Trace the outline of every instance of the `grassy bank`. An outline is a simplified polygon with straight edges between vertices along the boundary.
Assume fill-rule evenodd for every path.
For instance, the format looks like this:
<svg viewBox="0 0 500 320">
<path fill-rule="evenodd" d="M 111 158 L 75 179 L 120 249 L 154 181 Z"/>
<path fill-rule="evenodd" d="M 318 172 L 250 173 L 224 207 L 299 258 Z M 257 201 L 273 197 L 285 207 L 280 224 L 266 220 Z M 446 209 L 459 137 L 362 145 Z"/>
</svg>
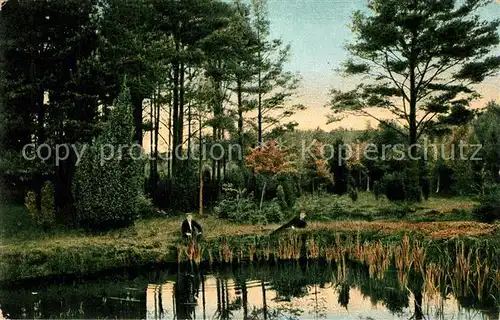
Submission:
<svg viewBox="0 0 500 320">
<path fill-rule="evenodd" d="M 233 261 L 252 257 L 261 259 L 295 257 L 294 249 L 285 246 L 298 246 L 292 238 L 267 236 L 279 225 L 243 225 L 235 224 L 209 216 L 196 218 L 205 228 L 206 239 L 199 244 L 198 253 L 184 246 L 180 238 L 179 230 L 182 218 L 178 217 L 160 217 L 138 221 L 134 226 L 124 229 L 93 235 L 78 231 L 56 230 L 42 232 L 32 225 L 23 207 L 2 206 L 2 241 L 0 249 L 0 280 L 7 281 L 65 274 L 84 274 L 113 268 L 138 266 L 153 263 L 166 263 L 188 258 L 199 260 Z M 325 257 L 335 249 L 339 236 L 349 237 L 350 241 L 360 234 L 360 241 L 374 243 L 379 241 L 390 243 L 398 243 L 408 234 L 413 239 L 425 239 L 436 241 L 455 238 L 457 236 L 472 238 L 476 241 L 495 241 L 499 234 L 497 225 L 490 225 L 469 221 L 450 221 L 459 209 L 468 208 L 472 206 L 470 201 L 462 199 L 435 199 L 423 203 L 409 214 L 405 220 L 401 221 L 389 216 L 384 218 L 377 214 L 394 205 L 381 201 L 375 202 L 361 198 L 359 202 L 350 204 L 349 210 L 356 212 L 378 212 L 371 221 L 351 220 L 346 216 L 336 220 L 326 220 L 322 217 L 315 217 L 312 211 L 310 215 L 311 222 L 307 229 L 295 234 L 300 236 L 301 241 L 308 242 L 310 246 L 309 253 L 301 252 L 310 257 Z M 318 248 L 318 253 L 313 252 L 316 244 Z M 432 216 L 437 221 L 429 221 Z"/>
</svg>

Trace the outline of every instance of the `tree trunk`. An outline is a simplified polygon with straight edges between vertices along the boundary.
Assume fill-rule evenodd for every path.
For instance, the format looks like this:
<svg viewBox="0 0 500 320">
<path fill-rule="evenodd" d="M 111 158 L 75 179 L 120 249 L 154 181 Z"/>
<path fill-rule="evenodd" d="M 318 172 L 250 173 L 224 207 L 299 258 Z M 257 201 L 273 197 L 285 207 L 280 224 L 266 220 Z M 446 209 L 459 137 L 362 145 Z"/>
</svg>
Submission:
<svg viewBox="0 0 500 320">
<path fill-rule="evenodd" d="M 178 161 L 176 153 L 179 142 L 179 129 L 180 124 L 179 117 L 179 78 L 180 66 L 178 62 L 174 62 L 173 65 L 173 111 L 172 122 L 173 126 L 172 131 L 173 138 L 172 149 L 171 161 L 172 171 L 172 176 L 176 176 L 177 166 Z M 180 44 L 176 43 L 176 48 L 178 52 L 179 49 L 179 45 Z"/>
<path fill-rule="evenodd" d="M 168 143 L 167 156 L 167 177 L 171 177 L 172 170 L 172 166 L 173 144 L 173 119 L 172 115 L 173 111 L 173 107 L 172 96 L 170 96 L 169 99 L 169 111 L 168 126 L 167 131 L 168 129 Z"/>
<path fill-rule="evenodd" d="M 150 138 L 150 159 L 149 163 L 150 169 L 150 179 L 149 183 L 150 191 L 150 195 L 153 196 L 154 194 L 155 185 L 153 182 L 154 179 L 153 170 L 154 161 L 153 157 L 154 153 L 154 145 L 153 147 L 154 139 L 154 134 L 155 130 L 154 125 L 156 121 L 155 118 L 154 114 L 156 111 L 156 109 L 153 103 L 154 99 L 155 101 L 155 97 L 154 94 L 150 102 L 150 121 L 151 125 Z"/>
<path fill-rule="evenodd" d="M 38 103 L 37 127 L 37 147 L 45 142 L 45 131 L 44 127 L 45 119 L 45 107 L 43 103 L 43 92 L 42 94 L 42 99 L 41 103 L 39 98 L 31 102 L 37 105 Z M 37 174 L 35 176 L 34 190 L 37 214 L 39 216 L 41 215 L 42 197 L 43 173 L 37 170 Z M 33 94 L 35 97 L 37 95 Z"/>
<path fill-rule="evenodd" d="M 263 187 L 262 191 L 260 203 L 259 207 L 259 211 L 262 211 L 262 207 L 264 198 L 265 191 L 267 183 L 267 178 L 266 180 L 265 178 Z"/>
<path fill-rule="evenodd" d="M 440 175 L 438 171 L 437 177 L 436 188 L 436 192 L 434 193 L 438 194 L 440 190 Z"/>
<path fill-rule="evenodd" d="M 154 180 L 153 191 L 156 190 L 157 185 L 158 171 L 158 156 L 159 134 L 160 119 L 161 113 L 161 104 L 159 100 L 161 96 L 161 88 L 159 87 L 155 102 L 155 109 L 154 142 L 154 163 L 153 167 L 154 171 Z"/>
<path fill-rule="evenodd" d="M 259 148 L 262 144 L 262 70 L 260 65 L 259 66 L 258 77 L 258 142 Z M 258 61 L 259 65 L 261 63 L 261 39 L 260 28 L 257 28 L 258 32 L 257 33 L 257 40 L 259 45 L 258 52 Z M 260 11 L 258 15 L 259 16 L 259 20 L 260 20 Z M 261 24 L 261 21 L 259 21 L 258 24 Z"/>
<path fill-rule="evenodd" d="M 243 130 L 243 112 L 242 91 L 242 85 L 241 80 L 238 80 L 237 84 L 238 116 L 238 141 L 242 151 L 243 149 L 244 151 Z M 244 169 L 244 157 L 242 156 L 239 160 L 240 169 Z"/>
<path fill-rule="evenodd" d="M 75 221 L 74 211 L 72 207 L 73 206 L 72 185 L 72 181 L 76 167 L 76 156 L 70 147 L 70 154 L 68 159 L 60 161 L 59 166 L 55 169 L 54 190 L 54 198 L 57 221 L 58 223 L 66 225 L 72 225 Z"/>
<path fill-rule="evenodd" d="M 178 134 L 177 132 L 178 138 L 178 144 L 182 147 L 180 147 L 179 156 L 183 155 L 182 154 L 182 149 L 184 130 L 183 132 L 184 126 L 184 121 L 185 87 L 185 67 L 184 63 L 181 63 L 180 68 L 180 75 L 179 86 L 180 84 L 179 93 L 179 109 L 178 128 L 177 126 Z"/>
<path fill-rule="evenodd" d="M 199 128 L 199 176 L 200 180 L 199 183 L 200 187 L 199 194 L 199 212 L 200 216 L 203 216 L 203 186 L 204 188 L 203 181 L 203 168 L 202 163 L 203 159 L 202 152 L 202 124 L 201 117 L 200 115 Z"/>
<path fill-rule="evenodd" d="M 135 127 L 135 142 L 142 146 L 143 144 L 143 138 L 142 125 L 143 117 L 142 119 L 143 103 L 144 98 L 143 95 L 137 90 L 132 90 L 131 93 L 131 102 L 133 106 L 134 121 Z"/>
<path fill-rule="evenodd" d="M 187 154 L 187 158 L 190 159 L 191 159 L 191 150 L 192 146 L 191 139 L 192 132 L 191 127 L 192 117 L 191 108 L 191 104 L 192 103 L 188 102 L 188 137 Z"/>
</svg>

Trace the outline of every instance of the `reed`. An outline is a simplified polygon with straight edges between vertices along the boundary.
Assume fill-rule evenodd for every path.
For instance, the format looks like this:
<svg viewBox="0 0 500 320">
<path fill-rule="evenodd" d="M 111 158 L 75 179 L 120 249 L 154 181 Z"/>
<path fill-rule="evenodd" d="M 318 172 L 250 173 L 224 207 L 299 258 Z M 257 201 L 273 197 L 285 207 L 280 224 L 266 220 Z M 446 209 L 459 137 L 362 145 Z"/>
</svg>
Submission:
<svg viewBox="0 0 500 320">
<path fill-rule="evenodd" d="M 178 246 L 177 249 L 177 262 L 180 263 L 184 260 L 183 259 L 184 248 L 183 248 L 180 246 Z"/>
<path fill-rule="evenodd" d="M 335 258 L 336 248 L 330 247 L 326 247 L 328 248 L 324 248 L 323 250 L 325 258 L 325 260 L 329 263 L 331 263 Z"/>
<path fill-rule="evenodd" d="M 227 240 L 223 240 L 220 245 L 219 250 L 219 261 L 222 261 L 227 263 L 231 263 L 232 259 L 233 253 L 231 249 Z"/>
<path fill-rule="evenodd" d="M 312 260 L 323 258 L 332 266 L 338 281 L 346 280 L 349 275 L 348 265 L 352 262 L 366 266 L 370 277 L 379 280 L 383 280 L 389 269 L 394 268 L 396 272 L 396 277 L 402 287 L 408 286 L 410 281 L 421 278 L 425 295 L 431 297 L 446 296 L 451 288 L 457 297 L 466 297 L 471 294 L 484 300 L 488 294 L 496 296 L 500 293 L 500 264 L 498 246 L 476 238 L 434 239 L 420 238 L 414 235 L 403 234 L 389 238 L 377 237 L 377 234 L 354 231 L 352 232 L 297 232 L 285 234 L 281 237 L 272 239 L 267 236 L 237 237 L 216 239 L 206 243 L 177 247 L 178 262 L 187 259 L 198 263 L 204 259 L 208 259 L 210 263 L 214 262 L 213 253 L 217 252 L 219 261 L 225 263 L 248 261 L 297 260 L 303 257 Z"/>
<path fill-rule="evenodd" d="M 255 260 L 255 256 L 256 248 L 255 244 L 252 244 L 249 248 L 249 254 L 248 252 L 249 256 L 247 257 L 249 257 L 249 261 L 252 262 Z"/>
<path fill-rule="evenodd" d="M 286 260 L 299 260 L 301 256 L 301 251 L 303 244 L 303 242 L 299 235 L 292 235 L 278 240 L 278 255 L 279 259 Z"/>
<path fill-rule="evenodd" d="M 314 241 L 314 237 L 308 237 L 306 241 L 306 255 L 307 259 L 315 259 L 319 258 L 320 251 L 319 249 L 319 245 Z"/>
</svg>

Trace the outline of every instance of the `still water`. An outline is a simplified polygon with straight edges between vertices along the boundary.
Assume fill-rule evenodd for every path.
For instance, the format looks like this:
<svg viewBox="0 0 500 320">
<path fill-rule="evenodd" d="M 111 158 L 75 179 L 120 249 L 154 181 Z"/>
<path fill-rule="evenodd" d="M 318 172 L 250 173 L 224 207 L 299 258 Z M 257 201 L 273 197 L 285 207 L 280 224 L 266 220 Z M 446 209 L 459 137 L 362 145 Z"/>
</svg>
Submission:
<svg viewBox="0 0 500 320">
<path fill-rule="evenodd" d="M 337 266 L 319 262 L 293 263 L 274 265 L 246 265 L 235 267 L 214 268 L 207 266 L 198 267 L 189 263 L 171 268 L 125 271 L 117 271 L 110 274 L 96 276 L 92 279 L 64 281 L 58 279 L 51 282 L 0 288 L 0 307 L 5 318 L 14 319 L 76 318 L 83 319 L 253 319 L 457 319 L 500 319 L 499 297 L 492 296 L 479 300 L 470 293 L 460 296 L 452 292 L 430 295 L 420 290 L 423 283 L 401 285 L 394 270 L 387 271 L 383 277 L 370 277 L 367 267 L 353 264 L 342 268 Z"/>
</svg>

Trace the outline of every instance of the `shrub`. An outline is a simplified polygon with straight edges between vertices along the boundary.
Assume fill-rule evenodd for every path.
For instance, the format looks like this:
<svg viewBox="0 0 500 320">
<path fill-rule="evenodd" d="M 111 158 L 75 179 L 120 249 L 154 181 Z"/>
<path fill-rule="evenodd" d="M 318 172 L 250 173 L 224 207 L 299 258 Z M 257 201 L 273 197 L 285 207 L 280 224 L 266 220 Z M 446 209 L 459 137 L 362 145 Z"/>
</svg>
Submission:
<svg viewBox="0 0 500 320">
<path fill-rule="evenodd" d="M 134 219 L 137 215 L 139 206 L 139 198 L 143 190 L 144 182 L 143 161 L 134 160 L 131 147 L 133 134 L 131 104 L 128 90 L 126 87 L 119 96 L 111 113 L 110 120 L 103 132 L 92 145 L 85 149 L 79 166 L 77 167 L 73 181 L 73 192 L 77 214 L 77 220 L 80 226 L 95 230 L 107 229 L 125 226 L 132 224 Z M 110 150 L 109 145 L 114 146 L 114 156 L 104 159 L 101 152 Z"/>
<path fill-rule="evenodd" d="M 492 223 L 496 220 L 500 220 L 500 188 L 496 187 L 495 189 L 489 191 L 484 195 L 479 198 L 480 204 L 473 208 L 472 215 L 475 220 L 487 223 Z"/>
<path fill-rule="evenodd" d="M 393 201 L 406 201 L 417 202 L 421 201 L 421 192 L 420 185 L 418 182 L 418 173 L 415 169 L 409 168 L 401 172 L 395 172 L 384 175 L 381 181 L 381 187 L 386 196 L 388 200 Z"/>
<path fill-rule="evenodd" d="M 218 217 L 224 219 L 228 219 L 235 222 L 249 222 L 253 214 L 257 211 L 257 207 L 252 198 L 252 195 L 248 196 L 246 194 L 246 190 L 237 190 L 236 197 L 229 197 L 222 200 L 215 206 L 214 210 Z"/>
<path fill-rule="evenodd" d="M 380 181 L 375 181 L 373 184 L 373 192 L 376 200 L 379 200 L 380 196 L 384 193 L 384 187 L 383 183 L 379 182 Z"/>
<path fill-rule="evenodd" d="M 399 219 L 403 218 L 409 214 L 407 213 L 413 212 L 416 210 L 407 204 L 399 205 L 391 204 L 393 205 L 391 205 L 387 207 L 381 208 L 378 214 L 385 217 L 390 217 Z"/>
<path fill-rule="evenodd" d="M 279 185 L 277 189 L 277 199 L 279 204 L 281 208 L 281 210 L 286 211 L 288 208 L 288 203 L 286 202 L 286 198 L 284 190 L 282 185 Z"/>
<path fill-rule="evenodd" d="M 353 202 L 356 202 L 358 198 L 358 192 L 356 188 L 352 187 L 349 190 L 349 196 Z"/>
<path fill-rule="evenodd" d="M 422 197 L 422 193 L 419 181 L 420 177 L 420 170 L 417 162 L 413 161 L 410 161 L 407 168 L 404 170 L 403 177 L 403 182 L 405 198 L 404 200 L 412 202 L 420 202 Z"/>
<path fill-rule="evenodd" d="M 382 183 L 382 188 L 387 198 L 391 201 L 403 201 L 407 198 L 405 196 L 404 179 L 403 174 L 399 173 L 391 173 L 386 175 L 382 178 L 381 185 Z"/>
<path fill-rule="evenodd" d="M 430 195 L 430 182 L 428 178 L 424 177 L 421 184 L 422 186 L 422 193 L 424 197 L 425 200 L 428 200 Z"/>
<path fill-rule="evenodd" d="M 41 209 L 39 213 L 36 206 L 36 195 L 34 191 L 29 191 L 26 196 L 25 203 L 26 206 L 30 215 L 37 225 L 42 226 L 44 229 L 54 224 L 55 220 L 55 212 L 54 189 L 52 184 L 50 181 L 46 181 L 43 186 L 41 192 Z"/>
<path fill-rule="evenodd" d="M 279 222 L 283 220 L 285 215 L 281 207 L 280 202 L 277 198 L 263 203 L 262 210 L 260 210 L 253 198 L 253 194 L 247 194 L 246 188 L 242 190 L 234 189 L 230 183 L 223 186 L 226 196 L 223 200 L 219 201 L 214 210 L 218 217 L 223 219 L 227 219 L 234 222 L 242 223 L 265 224 L 269 222 Z"/>
<path fill-rule="evenodd" d="M 235 166 L 231 166 L 226 172 L 224 176 L 224 183 L 230 183 L 237 187 L 238 188 L 243 188 L 245 185 L 245 174 L 246 172 L 239 167 Z"/>
<path fill-rule="evenodd" d="M 199 205 L 199 180 L 198 165 L 196 161 L 186 160 L 180 162 L 176 173 L 169 182 L 167 179 L 167 186 L 170 186 L 170 192 L 169 196 L 170 200 L 169 207 L 174 210 L 181 212 L 191 212 L 197 210 Z"/>
<path fill-rule="evenodd" d="M 299 212 L 303 210 L 307 213 L 308 219 L 318 221 L 327 221 L 336 220 L 342 218 L 350 218 L 350 212 L 346 209 L 349 205 L 348 200 L 336 195 L 330 195 L 328 196 L 312 197 L 310 196 L 301 198 L 301 201 L 294 208 L 294 212 Z"/>
<path fill-rule="evenodd" d="M 297 186 L 295 182 L 294 175 L 290 174 L 282 174 L 277 177 L 277 180 L 281 186 L 282 186 L 285 197 L 286 202 L 289 208 L 293 207 L 296 201 L 298 194 Z"/>
<path fill-rule="evenodd" d="M 284 217 L 285 216 L 278 200 L 279 199 L 272 199 L 274 200 L 268 202 L 263 205 L 261 214 L 265 219 L 264 223 L 278 223 L 282 221 L 283 221 Z M 255 215 L 258 217 L 261 215 Z"/>
<path fill-rule="evenodd" d="M 147 218 L 151 217 L 155 215 L 155 208 L 154 208 L 152 200 L 144 195 L 140 195 L 138 199 L 138 216 L 141 218 Z"/>
</svg>

